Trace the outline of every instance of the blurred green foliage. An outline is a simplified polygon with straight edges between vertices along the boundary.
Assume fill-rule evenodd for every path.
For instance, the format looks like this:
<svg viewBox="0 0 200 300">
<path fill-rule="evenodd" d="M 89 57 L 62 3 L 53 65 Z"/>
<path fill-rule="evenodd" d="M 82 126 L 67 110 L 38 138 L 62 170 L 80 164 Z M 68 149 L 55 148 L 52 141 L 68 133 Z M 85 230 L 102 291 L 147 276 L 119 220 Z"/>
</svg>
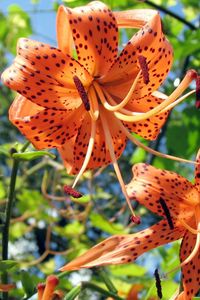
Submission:
<svg viewBox="0 0 200 300">
<path fill-rule="evenodd" d="M 142 216 L 142 224 L 137 227 L 129 225 L 129 213 L 127 209 L 113 170 L 111 166 L 99 171 L 85 173 L 78 186 L 79 190 L 86 195 L 80 200 L 69 199 L 63 192 L 63 185 L 72 185 L 73 177 L 67 175 L 58 156 L 55 160 L 51 154 L 47 156 L 45 152 L 37 152 L 30 146 L 27 153 L 21 155 L 20 172 L 17 180 L 16 199 L 13 211 L 10 232 L 9 261 L 0 263 L 0 271 L 6 268 L 10 276 L 10 281 L 17 283 L 17 288 L 10 292 L 10 300 L 25 297 L 30 297 L 35 291 L 36 284 L 44 280 L 46 275 L 54 273 L 65 263 L 111 234 L 132 233 L 149 226 L 156 222 L 155 216 L 147 212 L 145 208 L 137 206 L 138 213 Z M 193 68 L 198 71 L 200 66 L 200 33 L 197 16 L 199 8 L 199 1 L 176 0 L 158 0 L 144 2 L 125 0 L 107 0 L 106 2 L 112 9 L 117 10 L 140 8 L 152 8 L 155 4 L 160 6 L 165 31 L 174 49 L 174 63 L 169 77 L 162 88 L 166 94 L 170 94 L 174 88 L 174 79 L 183 77 L 187 69 Z M 140 299 L 149 299 L 157 295 L 153 275 L 154 268 L 159 267 L 164 272 L 178 264 L 178 255 L 179 241 L 166 248 L 164 247 L 152 251 L 137 260 L 136 264 L 107 267 L 109 276 L 121 296 L 125 298 L 132 285 L 140 283 L 143 287 L 140 293 Z M 151 146 L 163 152 L 193 160 L 200 144 L 200 131 L 199 114 L 194 105 L 194 95 L 189 99 L 174 109 L 166 126 L 161 135 L 158 143 L 150 143 Z M 12 164 L 10 152 L 11 147 L 18 147 L 26 141 L 10 123 L 7 116 L 9 107 L 16 94 L 0 84 L 0 205 L 2 221 Z M 0 65 L 1 73 L 9 64 L 16 51 L 17 38 L 31 36 L 34 32 L 32 25 L 32 15 L 18 4 L 8 5 L 6 12 L 0 9 Z M 120 159 L 119 163 L 126 182 L 131 179 L 131 168 L 134 163 L 147 161 L 158 167 L 173 170 L 190 179 L 193 179 L 193 167 L 150 155 L 128 143 L 126 150 Z M 61 278 L 59 287 L 67 293 L 77 281 L 87 278 L 105 288 L 101 282 L 97 271 L 87 270 L 69 273 Z M 173 273 L 163 284 L 163 299 L 168 300 L 178 287 L 179 277 Z M 52 11 L 56 11 L 59 5 L 63 4 L 72 7 L 87 4 L 86 0 L 64 0 L 62 1 L 51 1 Z M 98 294 L 86 290 L 81 294 L 80 299 L 104 299 Z M 34 16 L 40 16 L 39 0 L 31 0 Z M 174 11 L 176 5 L 175 14 L 181 15 L 182 19 L 191 23 L 191 27 L 165 11 Z M 133 31 L 127 30 L 126 35 L 127 39 L 132 35 Z M 38 22 L 42 22 L 42 18 L 38 18 Z"/>
</svg>

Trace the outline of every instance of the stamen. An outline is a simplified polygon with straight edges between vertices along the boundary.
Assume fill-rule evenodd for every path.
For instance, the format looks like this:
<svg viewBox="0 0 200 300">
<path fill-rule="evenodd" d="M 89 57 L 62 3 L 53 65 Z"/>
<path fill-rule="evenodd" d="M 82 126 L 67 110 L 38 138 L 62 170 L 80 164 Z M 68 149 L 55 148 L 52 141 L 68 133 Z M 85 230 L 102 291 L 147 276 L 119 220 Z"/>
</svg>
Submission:
<svg viewBox="0 0 200 300">
<path fill-rule="evenodd" d="M 90 109 L 90 105 L 88 97 L 83 85 L 79 78 L 76 76 L 73 77 L 74 83 L 80 96 L 80 98 L 81 98 L 86 110 L 89 111 Z"/>
<path fill-rule="evenodd" d="M 91 120 L 91 133 L 89 141 L 86 155 L 82 166 L 73 184 L 72 188 L 74 188 L 80 178 L 86 169 L 88 164 L 91 157 L 91 155 L 93 150 L 95 138 L 96 132 L 96 121 Z"/>
<path fill-rule="evenodd" d="M 156 269 L 154 273 L 155 278 L 156 282 L 157 294 L 160 299 L 162 299 L 162 289 L 160 277 L 158 271 L 158 269 Z"/>
<path fill-rule="evenodd" d="M 200 76 L 197 76 L 196 81 L 196 104 L 195 105 L 197 109 L 200 109 Z"/>
<path fill-rule="evenodd" d="M 133 216 L 133 215 L 130 217 L 130 221 L 133 223 L 138 225 L 141 224 L 141 218 L 138 216 Z"/>
<path fill-rule="evenodd" d="M 147 84 L 149 83 L 149 75 L 148 66 L 146 60 L 147 59 L 143 56 L 138 56 L 138 62 L 139 62 L 142 73 L 144 83 Z"/>
<path fill-rule="evenodd" d="M 91 112 L 89 112 L 92 119 L 95 121 L 98 119 L 99 115 L 99 107 L 97 97 L 95 90 L 93 86 L 91 86 L 88 92 L 88 97 L 90 101 L 91 99 L 90 104 L 91 102 L 90 111 Z"/>
<path fill-rule="evenodd" d="M 79 192 L 72 188 L 72 187 L 65 185 L 64 188 L 64 192 L 68 195 L 72 196 L 74 198 L 81 198 L 83 195 Z"/>
<path fill-rule="evenodd" d="M 105 88 L 98 86 L 100 85 L 96 82 L 94 82 L 94 87 L 98 95 L 100 100 L 106 109 L 110 111 L 116 111 L 122 108 L 128 103 L 132 96 L 135 89 L 137 83 L 141 74 L 141 71 L 140 71 L 134 80 L 133 83 L 126 96 L 119 104 L 116 104 L 110 95 L 106 90 Z M 107 102 L 106 97 L 110 100 L 109 101 L 111 100 L 111 104 L 112 103 L 115 105 L 111 105 Z"/>
<path fill-rule="evenodd" d="M 161 153 L 161 152 L 156 151 L 145 145 L 134 137 L 122 123 L 120 120 L 116 119 L 116 123 L 120 126 L 121 129 L 125 134 L 129 140 L 133 142 L 134 144 L 148 152 L 156 156 L 160 157 L 177 161 L 182 162 L 183 162 L 194 164 L 198 164 L 194 161 L 192 161 L 188 160 L 173 156 Z"/>
<path fill-rule="evenodd" d="M 141 113 L 140 115 L 133 116 L 129 116 L 122 114 L 118 112 L 114 112 L 114 115 L 119 119 L 123 121 L 132 122 L 141 121 L 161 113 L 165 111 L 165 109 L 179 97 L 189 85 L 192 81 L 192 80 L 197 78 L 197 74 L 196 71 L 192 70 L 191 70 L 187 72 L 184 78 L 180 84 L 168 98 L 158 105 L 145 113 Z"/>
<path fill-rule="evenodd" d="M 130 202 L 130 199 L 127 193 L 123 179 L 118 165 L 116 157 L 114 152 L 112 139 L 107 121 L 102 112 L 100 115 L 104 132 L 106 141 L 106 143 L 108 146 L 109 151 L 113 166 L 119 182 L 123 193 L 124 195 L 131 212 L 134 217 L 136 217 Z"/>
<path fill-rule="evenodd" d="M 188 257 L 183 261 L 182 260 L 181 264 L 168 272 L 165 274 L 167 275 L 177 270 L 187 264 L 196 256 L 199 251 L 200 247 L 200 205 L 197 205 L 195 208 L 195 216 L 197 223 L 197 236 L 195 245 L 192 251 Z"/>
<path fill-rule="evenodd" d="M 160 198 L 159 201 L 166 216 L 170 229 L 173 230 L 174 228 L 173 220 L 172 220 L 169 209 L 165 201 L 163 200 L 165 199 Z"/>
</svg>

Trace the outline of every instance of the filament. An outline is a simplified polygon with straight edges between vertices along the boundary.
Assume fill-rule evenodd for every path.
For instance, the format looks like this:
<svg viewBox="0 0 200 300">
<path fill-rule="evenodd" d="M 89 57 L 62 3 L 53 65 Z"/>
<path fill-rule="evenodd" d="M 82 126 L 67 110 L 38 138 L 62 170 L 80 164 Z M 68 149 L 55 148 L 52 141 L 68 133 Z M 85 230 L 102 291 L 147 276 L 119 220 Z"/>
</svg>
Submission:
<svg viewBox="0 0 200 300">
<path fill-rule="evenodd" d="M 99 107 L 96 93 L 93 86 L 92 84 L 88 92 L 88 97 L 90 101 L 90 110 L 89 112 L 91 117 L 95 122 L 98 119 L 99 115 Z"/>
<path fill-rule="evenodd" d="M 110 111 L 116 111 L 122 108 L 128 103 L 131 98 L 134 91 L 137 83 L 138 83 L 139 78 L 142 72 L 140 71 L 137 75 L 133 82 L 133 83 L 126 96 L 119 104 L 114 105 L 110 105 L 107 101 L 102 89 L 97 82 L 94 82 L 93 84 L 96 91 L 99 96 L 99 98 L 105 108 Z"/>
<path fill-rule="evenodd" d="M 123 114 L 119 112 L 114 112 L 115 116 L 122 121 L 133 122 L 144 120 L 162 112 L 163 111 L 178 98 L 189 85 L 193 79 L 197 76 L 196 72 L 192 70 L 191 70 L 187 72 L 184 78 L 180 84 L 168 98 L 158 105 L 152 109 L 147 112 L 141 114 L 137 116 L 128 116 Z"/>
<path fill-rule="evenodd" d="M 167 275 L 175 271 L 189 263 L 197 254 L 199 252 L 200 246 L 200 205 L 197 205 L 195 208 L 195 216 L 197 223 L 197 227 L 196 242 L 194 247 L 192 251 L 188 257 L 183 261 L 182 260 L 181 264 L 168 272 L 167 272 L 166 276 Z"/>
<path fill-rule="evenodd" d="M 80 170 L 73 184 L 72 188 L 74 188 L 77 183 L 82 175 L 86 169 L 90 160 L 94 145 L 95 138 L 96 132 L 96 121 L 92 120 L 91 123 L 91 133 L 89 141 L 86 155 L 84 161 Z"/>
<path fill-rule="evenodd" d="M 166 154 L 164 154 L 158 151 L 154 150 L 149 147 L 145 145 L 134 137 L 123 124 L 120 120 L 116 119 L 116 121 L 119 125 L 121 129 L 125 134 L 129 140 L 131 140 L 134 144 L 148 152 L 156 156 L 160 157 L 177 161 L 190 163 L 193 164 L 198 164 L 194 161 L 192 161 L 177 157 Z"/>
<path fill-rule="evenodd" d="M 135 214 L 131 205 L 129 196 L 128 196 L 123 179 L 117 161 L 116 157 L 114 152 L 112 139 L 109 128 L 107 122 L 106 118 L 104 117 L 103 112 L 100 116 L 101 118 L 102 124 L 104 131 L 106 142 L 107 146 L 108 144 L 109 151 L 114 169 L 118 179 L 123 193 L 126 199 L 128 205 L 130 209 L 133 216 L 135 216 Z"/>
</svg>

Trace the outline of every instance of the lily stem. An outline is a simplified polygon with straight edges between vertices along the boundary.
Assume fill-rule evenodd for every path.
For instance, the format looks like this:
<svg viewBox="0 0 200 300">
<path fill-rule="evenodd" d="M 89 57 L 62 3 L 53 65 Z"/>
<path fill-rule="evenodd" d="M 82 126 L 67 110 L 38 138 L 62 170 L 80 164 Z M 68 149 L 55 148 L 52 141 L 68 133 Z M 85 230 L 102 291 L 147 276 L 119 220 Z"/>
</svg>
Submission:
<svg viewBox="0 0 200 300">
<path fill-rule="evenodd" d="M 100 268 L 99 267 L 98 273 L 100 277 L 105 284 L 109 291 L 113 292 L 113 293 L 117 294 L 118 291 L 117 290 L 110 279 L 106 271 L 104 270 L 106 269 Z"/>
<path fill-rule="evenodd" d="M 3 231 L 2 236 L 2 260 L 8 260 L 8 250 L 9 234 L 10 222 L 13 204 L 15 197 L 15 189 L 17 176 L 19 164 L 19 161 L 13 159 L 13 164 L 10 181 L 8 196 L 8 200 L 6 205 L 5 214 L 5 219 Z M 5 272 L 3 272 L 1 277 L 3 285 L 8 283 L 8 274 L 5 270 Z M 22 148 L 21 147 L 21 152 L 24 152 L 27 148 L 29 146 L 30 142 L 26 142 Z M 7 300 L 8 298 L 8 294 L 6 291 L 2 296 L 2 300 Z"/>
<path fill-rule="evenodd" d="M 14 202 L 15 188 L 17 175 L 19 163 L 19 161 L 15 160 L 13 162 L 12 172 L 11 175 L 9 192 L 7 206 L 6 204 L 5 217 L 4 229 L 2 235 L 2 258 L 3 260 L 7 260 L 8 258 L 8 249 L 9 233 L 10 221 L 13 203 Z M 5 273 L 2 273 L 2 283 L 6 284 L 7 282 L 8 284 L 8 276 L 7 272 L 3 272 Z M 3 293 L 2 299 L 5 300 L 9 299 L 8 298 L 8 293 Z"/>
<path fill-rule="evenodd" d="M 114 293 L 110 291 L 108 291 L 104 289 L 93 283 L 89 282 L 81 282 L 81 284 L 75 287 L 65 296 L 64 300 L 74 300 L 80 293 L 82 291 L 85 289 L 89 289 L 97 292 L 106 297 L 111 297 L 116 300 L 124 300 L 124 299 Z"/>
</svg>

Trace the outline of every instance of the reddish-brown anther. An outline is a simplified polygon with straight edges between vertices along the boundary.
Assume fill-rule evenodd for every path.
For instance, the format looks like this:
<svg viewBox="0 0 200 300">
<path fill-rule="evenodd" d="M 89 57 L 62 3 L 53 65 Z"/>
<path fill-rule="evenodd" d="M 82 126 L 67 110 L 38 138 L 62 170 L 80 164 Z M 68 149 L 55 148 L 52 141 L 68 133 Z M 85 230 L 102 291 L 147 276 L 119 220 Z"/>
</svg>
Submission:
<svg viewBox="0 0 200 300">
<path fill-rule="evenodd" d="M 72 187 L 65 185 L 64 188 L 64 192 L 68 195 L 73 197 L 74 198 L 81 198 L 83 195 L 79 192 L 72 188 Z"/>
<path fill-rule="evenodd" d="M 83 101 L 84 106 L 87 112 L 88 111 L 90 110 L 90 106 L 89 99 L 83 85 L 81 81 L 78 77 L 79 76 L 74 76 L 73 79 L 78 92 L 82 101 Z"/>
<path fill-rule="evenodd" d="M 144 83 L 147 84 L 149 83 L 149 74 L 147 62 L 145 57 L 143 56 L 138 56 L 138 59 L 142 73 Z"/>
<path fill-rule="evenodd" d="M 200 76 L 197 76 L 196 81 L 196 104 L 195 104 L 197 109 L 200 109 Z"/>
<path fill-rule="evenodd" d="M 141 218 L 138 216 L 131 216 L 130 219 L 131 222 L 138 225 L 141 224 Z"/>
</svg>

